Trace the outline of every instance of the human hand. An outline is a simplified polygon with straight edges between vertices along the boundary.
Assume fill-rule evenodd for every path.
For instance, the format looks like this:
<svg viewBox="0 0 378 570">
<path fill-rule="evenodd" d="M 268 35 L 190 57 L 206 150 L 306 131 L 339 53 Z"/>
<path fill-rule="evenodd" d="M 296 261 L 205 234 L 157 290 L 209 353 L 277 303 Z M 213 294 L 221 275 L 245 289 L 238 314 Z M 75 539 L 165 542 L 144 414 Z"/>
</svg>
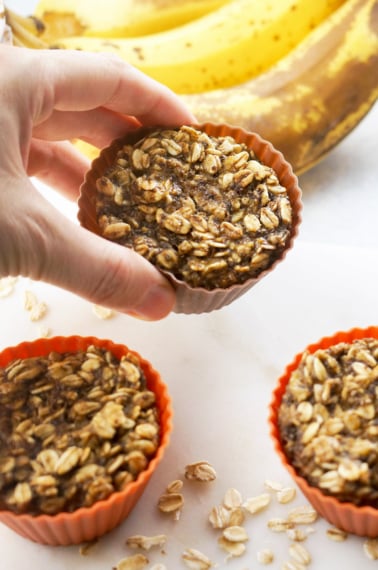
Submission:
<svg viewBox="0 0 378 570">
<path fill-rule="evenodd" d="M 140 125 L 193 123 L 193 117 L 172 92 L 114 56 L 62 50 L 32 50 L 0 45 L 0 276 L 21 275 L 53 284 L 75 293 L 95 303 L 150 320 L 163 318 L 173 308 L 175 297 L 172 288 L 157 270 L 145 259 L 128 249 L 88 232 L 56 210 L 33 185 L 30 176 L 36 177 L 75 201 L 89 163 L 67 140 L 79 138 L 99 147 L 107 146 L 113 139 Z"/>
</svg>

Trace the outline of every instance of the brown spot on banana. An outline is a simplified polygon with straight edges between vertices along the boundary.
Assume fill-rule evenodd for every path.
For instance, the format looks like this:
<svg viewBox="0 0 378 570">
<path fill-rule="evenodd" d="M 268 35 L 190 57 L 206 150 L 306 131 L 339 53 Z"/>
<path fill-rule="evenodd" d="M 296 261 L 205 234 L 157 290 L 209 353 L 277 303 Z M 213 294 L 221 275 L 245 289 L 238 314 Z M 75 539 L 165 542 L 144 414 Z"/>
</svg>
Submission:
<svg viewBox="0 0 378 570">
<path fill-rule="evenodd" d="M 378 98 L 378 0 L 347 0 L 328 20 L 319 26 L 295 49 L 268 72 L 239 86 L 213 91 L 208 93 L 182 96 L 200 122 L 211 120 L 230 123 L 257 132 L 281 150 L 297 174 L 303 173 L 324 157 L 360 122 Z"/>
</svg>

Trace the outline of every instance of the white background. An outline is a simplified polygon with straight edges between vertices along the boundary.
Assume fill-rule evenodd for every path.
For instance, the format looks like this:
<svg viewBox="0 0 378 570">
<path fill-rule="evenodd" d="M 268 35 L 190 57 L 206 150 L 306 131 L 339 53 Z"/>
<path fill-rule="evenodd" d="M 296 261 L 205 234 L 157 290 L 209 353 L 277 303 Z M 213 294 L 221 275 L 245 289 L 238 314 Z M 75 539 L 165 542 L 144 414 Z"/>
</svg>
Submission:
<svg viewBox="0 0 378 570">
<path fill-rule="evenodd" d="M 304 204 L 303 221 L 297 243 L 281 265 L 246 295 L 228 307 L 207 315 L 173 315 L 157 323 L 147 323 L 120 315 L 106 321 L 98 320 L 88 303 L 74 296 L 44 284 L 20 280 L 11 296 L 1 299 L 0 348 L 38 337 L 41 324 L 49 328 L 52 334 L 74 334 L 93 335 L 123 342 L 150 359 L 166 381 L 174 401 L 175 429 L 169 450 L 141 500 L 128 520 L 98 543 L 86 557 L 80 556 L 78 547 L 58 548 L 35 545 L 0 524 L 0 570 L 51 569 L 110 570 L 128 551 L 123 542 L 132 534 L 167 534 L 168 542 L 165 556 L 154 550 L 148 554 L 152 562 L 163 561 L 170 570 L 184 568 L 179 556 L 185 547 L 200 548 L 222 569 L 251 570 L 260 567 L 255 553 L 266 546 L 272 548 L 276 559 L 268 568 L 279 570 L 288 557 L 289 538 L 267 530 L 266 521 L 273 516 L 284 516 L 292 505 L 280 506 L 275 500 L 266 513 L 248 519 L 246 525 L 250 538 L 245 557 L 225 563 L 225 553 L 217 547 L 217 533 L 207 524 L 207 515 L 212 506 L 218 504 L 229 487 L 239 488 L 244 498 L 264 492 L 264 480 L 271 479 L 290 485 L 290 478 L 276 457 L 267 431 L 267 408 L 275 382 L 287 363 L 309 343 L 336 331 L 378 324 L 377 284 L 378 280 L 378 109 L 377 105 L 354 131 L 322 162 L 300 178 Z M 333 570 L 339 564 L 346 570 L 377 568 L 378 562 L 369 561 L 363 551 L 363 538 L 350 536 L 345 543 L 332 543 L 326 536 L 327 522 L 320 520 L 313 525 L 315 531 L 306 542 L 313 559 L 310 568 L 314 570 Z M 207 486 L 184 484 L 186 504 L 178 523 L 157 513 L 156 501 L 168 482 L 182 475 L 184 464 L 201 459 L 210 460 L 218 472 L 217 481 Z M 41 322 L 31 323 L 23 307 L 24 289 L 31 290 L 48 305 L 48 313 Z M 76 207 L 59 198 L 49 188 L 39 186 L 42 192 L 70 217 L 75 217 Z M 32 12 L 35 2 L 8 1 L 6 5 L 26 14 Z M 305 500 L 299 492 L 295 504 L 303 504 Z"/>
</svg>

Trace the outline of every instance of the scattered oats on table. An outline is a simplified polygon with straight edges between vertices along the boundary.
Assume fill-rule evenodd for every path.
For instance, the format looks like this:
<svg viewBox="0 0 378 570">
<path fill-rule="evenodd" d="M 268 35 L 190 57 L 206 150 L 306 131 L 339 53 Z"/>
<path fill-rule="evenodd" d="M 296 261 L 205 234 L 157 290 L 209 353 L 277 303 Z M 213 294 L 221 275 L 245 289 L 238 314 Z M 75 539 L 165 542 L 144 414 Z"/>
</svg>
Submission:
<svg viewBox="0 0 378 570">
<path fill-rule="evenodd" d="M 180 493 L 174 493 L 170 492 L 168 493 L 164 493 L 159 497 L 158 502 L 158 507 L 161 512 L 170 514 L 171 513 L 177 514 L 181 511 L 184 505 L 184 496 Z"/>
<path fill-rule="evenodd" d="M 363 550 L 367 557 L 371 560 L 378 560 L 378 538 L 369 538 L 371 539 L 366 539 L 363 544 Z"/>
<path fill-rule="evenodd" d="M 163 548 L 167 541 L 167 536 L 164 534 L 160 534 L 158 535 L 151 536 L 137 535 L 133 535 L 126 539 L 126 545 L 132 548 L 140 548 L 145 550 L 149 550 L 154 547 Z"/>
<path fill-rule="evenodd" d="M 285 487 L 277 491 L 276 495 L 278 502 L 282 504 L 286 504 L 294 500 L 296 496 L 296 489 L 293 487 Z"/>
<path fill-rule="evenodd" d="M 229 488 L 226 492 L 223 499 L 223 506 L 230 510 L 242 506 L 242 496 L 240 492 L 235 488 Z"/>
<path fill-rule="evenodd" d="M 340 529 L 335 527 L 330 527 L 332 528 L 327 529 L 326 533 L 327 537 L 334 541 L 339 542 L 344 542 L 348 537 L 348 533 Z"/>
<path fill-rule="evenodd" d="M 47 311 L 47 305 L 44 301 L 39 301 L 36 295 L 32 291 L 26 290 L 24 294 L 24 306 L 25 310 L 29 313 L 29 317 L 31 321 L 37 321 L 44 317 Z"/>
<path fill-rule="evenodd" d="M 109 308 L 101 306 L 96 304 L 92 304 L 92 310 L 93 312 L 99 319 L 104 320 L 110 319 L 114 317 L 116 313 L 115 312 L 115 311 Z"/>
<path fill-rule="evenodd" d="M 297 542 L 295 542 L 289 546 L 289 553 L 292 558 L 297 562 L 304 565 L 309 565 L 311 561 L 311 557 L 310 554 L 306 548 L 306 547 L 301 544 Z"/>
<path fill-rule="evenodd" d="M 250 514 L 255 514 L 261 512 L 267 508 L 271 501 L 271 495 L 267 493 L 263 493 L 263 494 L 246 499 L 243 503 L 243 508 Z"/>
<path fill-rule="evenodd" d="M 149 559 L 142 554 L 137 554 L 127 557 L 119 561 L 117 565 L 113 567 L 113 570 L 144 570 L 149 563 Z"/>
<path fill-rule="evenodd" d="M 4 278 L 0 278 L 0 298 L 4 298 L 10 296 L 14 291 L 18 278 L 16 277 L 2 277 Z"/>
<path fill-rule="evenodd" d="M 204 554 L 200 551 L 196 549 L 192 548 L 186 548 L 182 554 L 182 559 L 187 567 L 193 570 L 208 570 L 216 565 Z"/>
<path fill-rule="evenodd" d="M 289 529 L 293 529 L 295 525 L 296 524 L 292 521 L 287 520 L 287 518 L 278 517 L 274 517 L 274 518 L 269 519 L 267 523 L 267 527 L 274 532 L 282 533 L 287 531 Z"/>
<path fill-rule="evenodd" d="M 80 545 L 79 549 L 80 555 L 85 556 L 87 556 L 90 552 L 98 543 L 99 542 L 98 539 L 96 539 L 94 540 Z"/>
<path fill-rule="evenodd" d="M 274 560 L 274 555 L 271 549 L 262 549 L 257 552 L 257 560 L 260 564 L 267 565 L 273 562 Z"/>
<path fill-rule="evenodd" d="M 228 558 L 240 557 L 244 555 L 246 551 L 246 546 L 245 541 L 239 542 L 231 541 L 222 535 L 218 539 L 218 543 L 219 547 L 228 553 Z"/>
<path fill-rule="evenodd" d="M 200 461 L 195 463 L 189 464 L 185 466 L 185 478 L 189 480 L 197 481 L 202 482 L 210 482 L 216 480 L 216 471 L 210 463 L 206 461 Z"/>
<path fill-rule="evenodd" d="M 167 493 L 177 493 L 181 491 L 183 487 L 183 481 L 179 479 L 177 479 L 172 481 L 167 485 L 166 490 Z"/>
</svg>

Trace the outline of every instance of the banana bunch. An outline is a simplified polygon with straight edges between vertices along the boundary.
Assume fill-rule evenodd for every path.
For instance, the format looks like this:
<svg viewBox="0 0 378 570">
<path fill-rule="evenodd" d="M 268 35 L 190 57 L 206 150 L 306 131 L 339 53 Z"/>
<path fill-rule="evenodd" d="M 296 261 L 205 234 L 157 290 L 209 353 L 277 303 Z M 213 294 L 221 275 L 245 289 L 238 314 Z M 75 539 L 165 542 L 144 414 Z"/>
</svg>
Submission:
<svg viewBox="0 0 378 570">
<path fill-rule="evenodd" d="M 45 33 L 33 33 L 36 39 L 46 46 L 47 13 L 53 13 L 62 25 L 58 35 L 55 30 L 54 47 L 114 52 L 179 93 L 199 121 L 227 122 L 257 132 L 281 150 L 297 174 L 306 171 L 319 161 L 353 129 L 372 107 L 378 96 L 378 0 L 217 0 L 203 0 L 202 14 L 192 8 L 199 0 L 184 0 L 178 3 L 173 0 L 144 0 L 155 14 L 155 20 L 150 13 L 151 26 L 143 29 L 143 21 L 147 21 L 140 0 L 109 0 L 104 8 L 89 6 L 89 0 L 40 0 L 36 13 L 37 20 L 46 25 Z M 122 31 L 123 37 L 115 35 L 126 28 L 125 20 L 121 25 L 122 5 L 135 6 L 134 30 L 147 30 L 144 35 L 133 37 L 131 32 Z M 159 13 L 172 14 L 174 6 L 181 9 L 181 20 L 165 18 L 165 25 L 159 22 Z M 80 142 L 82 150 L 92 158 L 98 153 L 97 149 Z M 74 18 L 80 32 L 67 33 Z M 33 34 L 29 20 L 28 33 Z M 109 10 L 109 1 L 115 12 Z"/>
<path fill-rule="evenodd" d="M 113 39 L 147 35 L 176 27 L 201 17 L 225 4 L 231 0 L 112 0 L 94 5 L 93 0 L 40 0 L 34 14 L 43 21 L 45 25 L 44 40 L 51 44 L 60 38 L 75 36 L 86 36 Z"/>
<path fill-rule="evenodd" d="M 40 37 L 43 33 L 45 28 L 43 22 L 36 17 L 33 16 L 25 17 L 18 14 L 5 7 L 4 14 L 5 20 L 12 31 L 12 40 L 14 45 L 23 47 L 27 47 L 37 49 L 43 49 L 49 46 Z"/>
<path fill-rule="evenodd" d="M 215 89 L 230 87 L 250 79 L 263 72 L 288 53 L 310 32 L 313 27 L 318 25 L 343 3 L 342 0 L 251 0 L 233 0 L 204 16 L 188 23 L 168 30 L 135 38 L 114 38 L 110 41 L 102 37 L 70 37 L 59 40 L 56 45 L 63 48 L 117 53 L 124 59 L 158 81 L 166 85 L 179 94 L 198 93 Z"/>
<path fill-rule="evenodd" d="M 313 31 L 290 53 L 265 73 L 240 85 L 205 93 L 181 96 L 200 122 L 210 121 L 230 123 L 258 133 L 282 152 L 297 174 L 301 174 L 316 164 L 353 130 L 378 99 L 378 0 L 347 0 L 343 5 Z"/>
</svg>

